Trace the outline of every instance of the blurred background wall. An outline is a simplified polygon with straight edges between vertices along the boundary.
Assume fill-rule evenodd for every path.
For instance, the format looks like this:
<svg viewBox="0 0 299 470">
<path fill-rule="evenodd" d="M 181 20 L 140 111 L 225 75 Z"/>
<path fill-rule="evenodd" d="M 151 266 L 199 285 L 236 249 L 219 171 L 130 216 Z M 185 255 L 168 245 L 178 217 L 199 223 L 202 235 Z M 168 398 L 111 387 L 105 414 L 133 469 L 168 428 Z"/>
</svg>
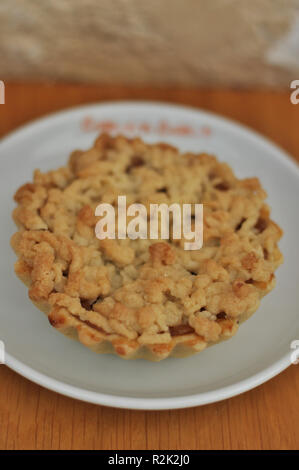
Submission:
<svg viewBox="0 0 299 470">
<path fill-rule="evenodd" d="M 53 80 L 126 84 L 213 86 L 234 86 L 241 87 L 264 86 L 287 87 L 290 81 L 299 77 L 299 0 L 0 0 L 0 79 L 33 80 L 49 79 Z"/>
</svg>

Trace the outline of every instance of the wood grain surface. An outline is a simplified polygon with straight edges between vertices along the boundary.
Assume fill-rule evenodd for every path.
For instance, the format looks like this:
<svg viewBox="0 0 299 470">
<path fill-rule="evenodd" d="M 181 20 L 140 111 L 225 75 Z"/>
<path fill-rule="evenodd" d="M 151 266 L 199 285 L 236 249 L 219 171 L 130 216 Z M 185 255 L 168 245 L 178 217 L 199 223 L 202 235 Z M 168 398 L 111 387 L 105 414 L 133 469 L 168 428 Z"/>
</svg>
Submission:
<svg viewBox="0 0 299 470">
<path fill-rule="evenodd" d="M 0 369 L 0 449 L 174 449 L 299 449 L 299 366 L 292 366 L 271 381 L 251 391 L 234 398 L 211 405 L 189 409 L 169 411 L 134 411 L 113 409 L 84 403 L 53 393 L 30 382 L 2 365 Z M 1 137 L 25 122 L 54 111 L 78 104 L 105 100 L 138 99 L 160 100 L 190 105 L 213 111 L 241 122 L 259 131 L 280 145 L 299 161 L 299 106 L 291 105 L 288 92 L 252 92 L 238 91 L 135 88 L 57 84 L 6 84 L 6 105 L 0 105 L 0 133 Z"/>
</svg>

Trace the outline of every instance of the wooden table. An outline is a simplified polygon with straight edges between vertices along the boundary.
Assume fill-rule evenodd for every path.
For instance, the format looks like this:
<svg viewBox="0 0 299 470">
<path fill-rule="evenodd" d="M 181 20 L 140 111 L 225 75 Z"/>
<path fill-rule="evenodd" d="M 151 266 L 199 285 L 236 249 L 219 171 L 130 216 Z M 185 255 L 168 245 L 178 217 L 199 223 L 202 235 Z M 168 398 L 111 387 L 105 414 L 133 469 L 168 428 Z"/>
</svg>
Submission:
<svg viewBox="0 0 299 470">
<path fill-rule="evenodd" d="M 208 449 L 299 449 L 299 366 L 292 366 L 275 378 L 256 389 L 234 398 L 211 405 L 189 409 L 169 411 L 128 411 L 92 405 L 64 397 L 33 384 L 4 366 L 0 366 L 0 449 Z M 137 88 L 131 89 L 126 87 L 41 84 L 6 84 L 6 104 L 0 106 L 0 137 L 18 126 L 32 119 L 69 106 L 97 101 L 127 99 L 152 99 L 191 105 L 210 110 L 237 120 L 256 129 L 283 147 L 299 160 L 299 107 L 290 103 L 290 93 L 225 91 Z"/>
</svg>

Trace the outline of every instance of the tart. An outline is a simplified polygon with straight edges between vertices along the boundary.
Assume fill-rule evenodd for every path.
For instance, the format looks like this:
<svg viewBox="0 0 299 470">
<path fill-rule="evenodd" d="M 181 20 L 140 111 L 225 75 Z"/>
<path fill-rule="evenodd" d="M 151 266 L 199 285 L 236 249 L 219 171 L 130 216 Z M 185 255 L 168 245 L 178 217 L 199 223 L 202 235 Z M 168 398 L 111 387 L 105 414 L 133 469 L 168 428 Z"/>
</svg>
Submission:
<svg viewBox="0 0 299 470">
<path fill-rule="evenodd" d="M 139 139 L 128 139 L 122 136 L 113 137 L 103 134 L 98 137 L 92 148 L 86 151 L 77 150 L 72 153 L 66 166 L 44 173 L 35 169 L 33 181 L 20 187 L 15 194 L 16 207 L 12 215 L 19 229 L 10 241 L 18 257 L 14 271 L 28 287 L 30 300 L 41 310 L 47 314 L 50 324 L 65 335 L 73 337 L 94 351 L 115 353 L 124 359 L 141 358 L 158 361 L 170 356 L 183 357 L 200 351 L 209 346 L 234 335 L 237 331 L 240 323 L 256 311 L 262 298 L 273 289 L 275 282 L 274 272 L 282 262 L 282 255 L 277 244 L 282 234 L 280 227 L 270 219 L 270 210 L 265 202 L 266 194 L 257 178 L 238 179 L 228 165 L 207 154 L 180 153 L 177 149 L 167 144 L 148 145 Z M 152 203 L 204 204 L 203 247 L 198 250 L 184 250 L 184 241 L 171 238 L 167 240 L 135 239 L 98 239 L 94 233 L 98 219 L 94 210 L 101 202 L 116 206 L 119 195 L 125 195 L 128 203 L 140 203 L 147 207 Z"/>
</svg>

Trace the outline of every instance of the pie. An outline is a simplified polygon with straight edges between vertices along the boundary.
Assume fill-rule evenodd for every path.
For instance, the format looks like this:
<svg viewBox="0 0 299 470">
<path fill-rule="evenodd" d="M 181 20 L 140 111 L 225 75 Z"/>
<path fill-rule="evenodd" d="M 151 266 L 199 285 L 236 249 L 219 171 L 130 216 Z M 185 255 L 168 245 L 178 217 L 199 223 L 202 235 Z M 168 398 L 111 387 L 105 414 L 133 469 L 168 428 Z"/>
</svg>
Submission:
<svg viewBox="0 0 299 470">
<path fill-rule="evenodd" d="M 33 182 L 20 186 L 15 195 L 16 207 L 12 215 L 19 229 L 12 237 L 11 244 L 18 257 L 14 271 L 28 287 L 30 299 L 38 308 L 46 313 L 52 326 L 68 336 L 76 338 L 84 345 L 97 352 L 113 352 L 126 359 L 141 358 L 157 361 L 171 356 L 182 357 L 198 352 L 209 346 L 234 335 L 240 323 L 256 311 L 262 298 L 273 289 L 275 282 L 275 270 L 282 262 L 282 255 L 277 244 L 282 234 L 280 227 L 270 219 L 270 210 L 265 202 L 266 194 L 257 178 L 238 179 L 228 165 L 207 154 L 180 153 L 176 148 L 164 143 L 150 145 L 137 138 L 113 137 L 103 134 L 97 138 L 92 148 L 86 151 L 77 150 L 72 153 L 66 166 L 44 173 L 35 169 Z M 99 203 L 108 203 L 116 207 L 119 195 L 125 195 L 128 204 L 140 203 L 147 207 L 153 203 L 203 204 L 204 210 L 203 248 L 196 250 L 184 250 L 184 240 L 121 239 L 98 239 L 95 234 L 95 227 L 99 219 L 94 212 Z"/>
</svg>

